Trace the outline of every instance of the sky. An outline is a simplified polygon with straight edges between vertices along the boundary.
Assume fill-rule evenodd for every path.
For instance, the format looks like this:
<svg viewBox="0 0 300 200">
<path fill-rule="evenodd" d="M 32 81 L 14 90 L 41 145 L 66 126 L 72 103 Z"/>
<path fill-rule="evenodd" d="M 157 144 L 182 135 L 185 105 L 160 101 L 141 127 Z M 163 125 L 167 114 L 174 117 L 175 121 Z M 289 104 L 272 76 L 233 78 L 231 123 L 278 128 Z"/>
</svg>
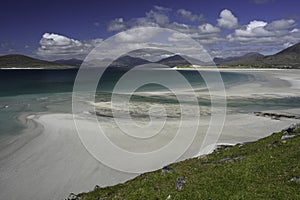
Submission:
<svg viewBox="0 0 300 200">
<path fill-rule="evenodd" d="M 145 27 L 154 26 L 171 29 L 188 35 L 204 46 L 212 57 L 225 57 L 242 55 L 249 52 L 258 52 L 266 55 L 275 53 L 300 41 L 300 1 L 296 0 L 178 0 L 83 0 L 26 0 L 22 1 L 12 0 L 2 0 L 0 10 L 0 55 L 11 54 L 22 54 L 47 60 L 76 58 L 83 59 L 95 47 L 108 38 L 122 31 L 137 27 Z"/>
</svg>

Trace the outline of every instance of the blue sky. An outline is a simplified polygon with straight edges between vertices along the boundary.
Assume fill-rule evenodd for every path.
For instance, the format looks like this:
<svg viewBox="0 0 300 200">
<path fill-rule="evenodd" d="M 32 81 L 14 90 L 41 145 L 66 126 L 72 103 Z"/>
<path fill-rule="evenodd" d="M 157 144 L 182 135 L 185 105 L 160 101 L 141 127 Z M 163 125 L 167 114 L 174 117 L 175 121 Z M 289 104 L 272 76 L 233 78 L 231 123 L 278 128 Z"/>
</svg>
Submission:
<svg viewBox="0 0 300 200">
<path fill-rule="evenodd" d="M 119 32 L 133 27 L 150 26 L 158 26 L 173 29 L 193 37 L 208 50 L 212 56 L 229 56 L 240 55 L 251 51 L 255 51 L 265 54 L 271 54 L 300 41 L 299 23 L 300 19 L 300 1 L 294 0 L 218 0 L 167 0 L 163 1 L 147 0 L 103 0 L 99 1 L 91 0 L 72 0 L 66 1 L 30 0 L 24 1 L 2 0 L 0 10 L 0 54 L 8 54 L 17 53 L 51 60 L 65 58 L 83 58 L 94 47 L 107 38 Z"/>
</svg>

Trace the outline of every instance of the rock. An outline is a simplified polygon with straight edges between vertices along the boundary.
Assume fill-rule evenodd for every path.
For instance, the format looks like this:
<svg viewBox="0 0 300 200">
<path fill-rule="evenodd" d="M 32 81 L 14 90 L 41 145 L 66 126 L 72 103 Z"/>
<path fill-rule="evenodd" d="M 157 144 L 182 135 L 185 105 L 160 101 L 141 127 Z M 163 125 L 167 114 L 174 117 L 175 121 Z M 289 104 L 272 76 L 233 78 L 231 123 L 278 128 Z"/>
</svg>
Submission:
<svg viewBox="0 0 300 200">
<path fill-rule="evenodd" d="M 226 158 L 222 159 L 218 162 L 221 163 L 233 163 L 234 161 L 234 159 L 230 158 Z"/>
<path fill-rule="evenodd" d="M 167 195 L 169 196 L 165 199 L 167 200 L 170 200 L 171 199 L 171 195 Z"/>
<path fill-rule="evenodd" d="M 166 166 L 162 168 L 161 172 L 164 176 L 165 173 L 170 173 L 176 170 L 174 170 L 174 169 L 168 166 Z"/>
<path fill-rule="evenodd" d="M 300 118 L 300 116 L 287 114 L 282 114 L 272 113 L 258 112 L 254 112 L 254 115 L 262 117 L 266 117 L 276 120 L 280 120 L 281 118 L 298 119 Z"/>
<path fill-rule="evenodd" d="M 273 115 L 272 117 L 271 115 L 271 119 L 275 120 L 279 120 L 281 119 L 277 116 Z"/>
<path fill-rule="evenodd" d="M 298 124 L 293 124 L 291 125 L 287 128 L 282 131 L 289 133 L 288 134 L 293 132 L 297 129 L 300 128 L 300 123 Z"/>
<path fill-rule="evenodd" d="M 266 145 L 269 147 L 277 147 L 279 145 L 279 141 L 275 140 L 277 141 L 271 142 L 273 143 Z"/>
<path fill-rule="evenodd" d="M 76 194 L 73 193 L 70 193 L 69 196 L 64 200 L 80 200 L 80 196 L 79 198 Z"/>
<path fill-rule="evenodd" d="M 282 140 L 288 139 L 296 137 L 296 135 L 284 135 L 281 137 L 281 141 Z"/>
<path fill-rule="evenodd" d="M 226 158 L 222 159 L 218 162 L 219 164 L 226 163 L 234 163 L 235 161 L 239 161 L 243 159 L 245 157 L 241 156 L 237 156 L 239 157 L 231 158 Z"/>
<path fill-rule="evenodd" d="M 300 182 L 300 178 L 296 177 L 293 177 L 289 180 L 292 182 Z"/>
<path fill-rule="evenodd" d="M 97 184 L 94 188 L 94 190 L 99 189 L 101 187 L 98 185 Z"/>
<path fill-rule="evenodd" d="M 199 164 L 204 165 L 215 165 L 217 163 L 211 162 L 202 162 Z"/>
<path fill-rule="evenodd" d="M 218 152 L 222 150 L 226 150 L 230 148 L 231 147 L 233 146 L 231 145 L 217 145 L 217 146 L 214 150 L 214 152 Z"/>
<path fill-rule="evenodd" d="M 186 181 L 183 177 L 178 177 L 176 183 L 176 190 L 180 191 L 181 190 L 183 189 L 183 184 L 187 182 Z"/>
<path fill-rule="evenodd" d="M 245 157 L 241 156 L 236 157 L 234 159 L 235 161 L 239 161 L 243 159 Z"/>
</svg>

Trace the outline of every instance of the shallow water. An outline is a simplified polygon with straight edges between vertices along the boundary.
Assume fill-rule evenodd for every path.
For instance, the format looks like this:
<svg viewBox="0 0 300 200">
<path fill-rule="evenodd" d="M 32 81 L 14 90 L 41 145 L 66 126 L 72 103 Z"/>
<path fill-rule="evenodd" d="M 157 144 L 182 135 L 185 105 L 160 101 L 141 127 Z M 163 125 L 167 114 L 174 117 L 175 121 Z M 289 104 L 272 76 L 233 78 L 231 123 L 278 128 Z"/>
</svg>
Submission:
<svg viewBox="0 0 300 200">
<path fill-rule="evenodd" d="M 183 155 L 176 161 L 202 154 L 201 148 L 207 131 L 211 130 L 208 139 L 215 138 L 217 143 L 232 144 L 257 140 L 283 128 L 297 121 L 296 119 L 283 119 L 279 120 L 254 115 L 253 111 L 259 111 L 295 108 L 293 112 L 299 112 L 300 104 L 300 95 L 299 90 L 291 88 L 289 83 L 276 78 L 279 73 L 261 74 L 257 72 L 221 72 L 227 94 L 227 116 L 221 135 L 218 134 L 219 123 L 209 123 L 211 112 L 210 107 L 211 103 L 208 91 L 203 80 L 196 71 L 181 71 L 195 89 L 197 100 L 195 104 L 187 98 L 192 94 L 175 81 L 173 86 L 185 97 L 179 106 L 176 96 L 165 88 L 154 84 L 147 85 L 131 96 L 127 93 L 117 93 L 121 100 L 115 107 L 111 107 L 111 92 L 114 85 L 120 76 L 124 74 L 124 70 L 109 71 L 100 83 L 94 101 L 82 101 L 83 109 L 75 118 L 81 120 L 82 131 L 78 131 L 79 125 L 75 127 L 73 115 L 59 113 L 72 113 L 72 89 L 77 70 L 48 70 L 4 71 L 0 70 L 1 81 L 0 100 L 0 179 L 0 199 L 63 199 L 71 192 L 78 193 L 91 190 L 96 184 L 103 186 L 118 184 L 137 176 L 136 172 L 152 171 L 154 169 L 139 169 L 133 174 L 111 168 L 99 159 L 99 163 L 87 150 L 78 136 L 80 132 L 84 135 L 89 135 L 100 127 L 114 144 L 127 151 L 139 153 L 146 153 L 165 147 L 171 140 L 176 139 L 178 126 L 182 127 L 183 133 L 174 147 L 170 149 L 172 153 L 162 159 L 163 162 L 177 151 Z M 118 120 L 126 125 L 134 124 L 130 118 L 144 130 L 137 129 L 137 136 L 141 137 L 148 136 L 147 140 L 128 137 L 116 122 Z M 146 166 L 154 166 L 156 170 L 176 160 L 170 160 L 162 165 L 155 155 Z M 180 149 L 187 140 L 187 136 L 196 130 L 197 134 L 190 146 L 185 150 Z M 126 112 L 122 106 L 122 100 L 130 96 L 129 109 L 130 117 L 122 118 Z M 115 156 L 113 160 L 120 161 L 126 165 L 137 166 L 138 161 L 128 163 L 128 159 L 123 156 Z M 201 119 L 198 125 L 194 121 L 199 115 L 192 117 L 193 112 L 199 104 Z M 161 132 L 156 130 L 164 117 L 162 105 L 168 117 Z M 99 146 L 111 160 L 112 153 L 99 141 Z M 92 121 L 92 114 L 95 110 L 99 116 L 98 120 Z M 156 74 L 167 79 L 167 72 Z M 114 110 L 118 110 L 120 115 L 111 117 Z M 180 108 L 183 104 L 188 112 L 182 113 Z M 284 71 L 284 78 L 293 72 Z M 148 127 L 149 122 L 153 122 L 155 126 Z M 149 118 L 149 110 L 153 118 Z M 180 120 L 183 115 L 186 120 Z M 158 108 L 151 110 L 152 106 Z"/>
<path fill-rule="evenodd" d="M 23 113 L 57 112 L 62 113 L 72 113 L 72 90 L 77 71 L 73 69 L 63 70 L 36 70 L 0 70 L 0 135 L 18 134 L 24 127 L 16 118 Z M 142 93 L 137 93 L 130 98 L 133 116 L 138 117 L 147 117 L 148 113 L 148 108 L 152 105 L 165 105 L 168 116 L 172 118 L 180 117 L 180 111 L 178 108 L 178 102 L 175 96 L 168 93 L 152 93 L 155 92 L 169 92 L 166 88 L 156 84 L 149 84 L 137 90 Z M 300 108 L 300 97 L 265 97 L 251 98 L 237 97 L 227 99 L 227 110 L 234 112 L 250 112 L 262 110 Z M 103 113 L 103 117 L 111 112 L 110 108 L 104 107 L 105 103 L 110 102 L 111 94 L 113 87 L 119 78 L 128 71 L 121 69 L 113 69 L 105 72 L 104 76 L 101 78 L 96 95 L 96 102 L 100 103 L 97 108 L 99 112 Z M 198 103 L 202 109 L 202 114 L 209 114 L 209 109 L 210 103 L 210 99 L 206 92 L 204 80 L 197 71 L 179 71 L 183 75 L 197 91 L 198 97 Z M 266 80 L 254 75 L 245 73 L 220 72 L 226 88 L 237 85 L 245 84 L 257 81 L 264 83 Z M 167 77 L 168 71 L 164 71 L 159 74 L 163 77 Z M 211 74 L 217 72 L 207 72 Z M 189 104 L 189 101 L 183 103 Z"/>
</svg>

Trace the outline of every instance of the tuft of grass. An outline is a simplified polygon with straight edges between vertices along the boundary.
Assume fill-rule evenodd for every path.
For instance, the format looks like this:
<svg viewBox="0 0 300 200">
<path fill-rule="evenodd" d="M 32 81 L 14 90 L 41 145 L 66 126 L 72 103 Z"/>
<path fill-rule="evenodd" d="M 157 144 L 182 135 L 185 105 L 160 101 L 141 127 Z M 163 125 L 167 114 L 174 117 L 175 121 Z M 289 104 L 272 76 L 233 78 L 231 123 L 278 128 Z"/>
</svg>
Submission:
<svg viewBox="0 0 300 200">
<path fill-rule="evenodd" d="M 77 196 L 82 200 L 86 200 L 113 199 L 117 200 L 122 199 L 151 199 L 155 200 L 159 199 L 166 200 L 170 194 L 171 200 L 180 199 L 300 199 L 300 181 L 291 181 L 292 177 L 300 178 L 300 150 L 299 146 L 300 142 L 300 128 L 292 133 L 298 136 L 290 139 L 282 140 L 281 136 L 285 133 L 281 132 L 275 133 L 270 136 L 249 144 L 238 144 L 234 146 L 215 151 L 211 154 L 195 158 L 172 164 L 168 167 L 174 168 L 174 171 L 162 174 L 160 170 L 143 174 L 125 183 L 103 188 L 99 188 L 87 193 L 82 193 Z M 176 181 L 178 177 L 183 177 L 186 181 L 181 191 L 176 190 Z M 225 158 L 231 158 L 230 162 L 219 162 Z"/>
</svg>

